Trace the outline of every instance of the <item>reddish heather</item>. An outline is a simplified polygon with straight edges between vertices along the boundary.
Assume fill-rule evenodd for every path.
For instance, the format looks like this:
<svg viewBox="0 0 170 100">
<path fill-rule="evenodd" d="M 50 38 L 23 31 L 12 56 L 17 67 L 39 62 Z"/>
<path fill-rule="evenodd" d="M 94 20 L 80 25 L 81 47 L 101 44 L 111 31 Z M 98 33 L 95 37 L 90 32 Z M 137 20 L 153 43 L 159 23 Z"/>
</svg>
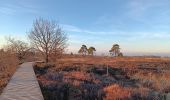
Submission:
<svg viewBox="0 0 170 100">
<path fill-rule="evenodd" d="M 50 64 L 47 65 L 42 63 L 37 64 L 34 68 L 42 90 L 44 96 L 46 100 L 59 100 L 57 99 L 64 100 L 64 99 L 71 100 L 86 100 L 119 100 L 117 99 L 124 100 L 149 99 L 160 99 L 166 96 L 167 93 L 170 93 L 170 58 L 157 58 L 127 57 L 119 58 L 105 57 L 79 56 L 78 55 L 72 56 L 67 55 L 57 61 L 50 66 Z"/>
</svg>

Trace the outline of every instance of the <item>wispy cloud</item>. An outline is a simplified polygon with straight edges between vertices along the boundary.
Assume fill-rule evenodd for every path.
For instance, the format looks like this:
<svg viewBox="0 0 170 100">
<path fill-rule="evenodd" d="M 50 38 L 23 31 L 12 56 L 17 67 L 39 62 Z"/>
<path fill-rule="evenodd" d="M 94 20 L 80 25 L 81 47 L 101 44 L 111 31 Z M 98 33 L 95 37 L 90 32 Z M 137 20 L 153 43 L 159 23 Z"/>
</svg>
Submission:
<svg viewBox="0 0 170 100">
<path fill-rule="evenodd" d="M 76 26 L 64 24 L 62 25 L 64 30 L 67 31 L 71 32 L 75 32 L 83 34 L 96 35 L 109 35 L 122 36 L 127 36 L 131 34 L 128 34 L 124 33 L 126 32 L 116 31 L 93 31 L 85 29 L 80 28 Z"/>
<path fill-rule="evenodd" d="M 168 0 L 128 0 L 131 2 L 128 2 L 127 7 L 127 13 L 132 17 L 138 19 L 136 18 L 140 19 L 144 17 L 148 17 L 148 15 L 154 14 L 155 11 L 161 12 L 159 14 L 163 12 L 165 12 L 170 8 L 168 8 L 170 3 Z M 167 7 L 168 9 L 166 9 Z"/>
<path fill-rule="evenodd" d="M 107 32 L 109 31 L 105 32 L 107 31 L 93 31 L 79 28 L 79 27 L 71 25 L 65 25 L 67 24 L 62 25 L 64 30 L 70 32 L 76 32 L 81 34 L 77 34 L 81 36 L 82 34 L 86 34 L 91 35 L 101 36 L 106 35 L 104 36 L 108 35 L 109 36 L 113 36 L 113 38 L 120 37 L 128 39 L 136 39 L 134 40 L 139 39 L 166 39 L 170 38 L 170 33 L 168 32 L 133 32 L 113 31 Z"/>
<path fill-rule="evenodd" d="M 0 13 L 3 14 L 9 15 L 15 13 L 17 11 L 8 7 L 0 7 Z"/>
<path fill-rule="evenodd" d="M 131 3 L 130 1 L 128 5 L 129 9 L 129 12 L 128 13 L 133 16 L 136 17 L 141 17 L 146 13 L 148 9 L 152 7 L 154 4 L 150 5 L 148 2 L 150 1 L 146 0 L 148 1 L 142 0 L 131 0 Z"/>
<path fill-rule="evenodd" d="M 4 2 L 0 4 L 0 12 L 1 14 L 10 15 L 18 13 L 30 13 L 34 14 L 38 12 L 37 9 L 37 7 L 35 6 L 33 1 L 32 0 L 28 2 L 27 0 L 24 1 L 20 0 L 15 0 L 12 2 Z"/>
<path fill-rule="evenodd" d="M 82 32 L 83 30 L 77 27 L 72 25 L 62 24 L 61 26 L 63 27 L 65 31 L 78 32 Z"/>
</svg>

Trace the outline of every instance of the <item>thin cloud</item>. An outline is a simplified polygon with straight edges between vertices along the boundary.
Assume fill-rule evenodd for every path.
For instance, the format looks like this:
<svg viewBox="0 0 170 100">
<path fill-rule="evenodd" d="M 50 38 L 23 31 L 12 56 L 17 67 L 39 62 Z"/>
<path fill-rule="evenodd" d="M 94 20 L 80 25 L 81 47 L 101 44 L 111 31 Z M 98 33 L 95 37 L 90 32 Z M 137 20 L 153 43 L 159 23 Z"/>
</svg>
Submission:
<svg viewBox="0 0 170 100">
<path fill-rule="evenodd" d="M 33 5 L 35 4 L 32 2 L 21 1 L 15 0 L 17 2 L 5 3 L 1 4 L 0 9 L 0 13 L 3 14 L 10 15 L 18 13 L 34 13 L 32 14 L 38 13 L 37 7 Z"/>
<path fill-rule="evenodd" d="M 65 31 L 78 32 L 82 32 L 82 29 L 79 28 L 75 26 L 71 25 L 62 24 L 61 26 L 63 27 Z"/>
<path fill-rule="evenodd" d="M 104 35 L 113 36 L 113 38 L 120 37 L 128 39 L 133 39 L 131 40 L 136 39 L 134 40 L 139 39 L 166 39 L 170 38 L 170 33 L 166 32 L 131 32 L 115 31 L 108 32 L 100 31 L 94 31 L 82 29 L 76 26 L 70 25 L 62 25 L 65 31 L 72 32 L 76 32 L 81 34 L 76 34 L 79 36 L 83 34 L 93 35 L 94 37 L 94 35 L 97 36 L 102 36 Z"/>
<path fill-rule="evenodd" d="M 134 18 L 138 18 L 141 19 L 143 17 L 147 17 L 145 16 L 150 14 L 150 11 L 158 10 L 162 10 L 164 13 L 165 9 L 164 8 L 168 7 L 170 3 L 168 0 L 130 0 L 130 2 L 128 2 L 127 7 L 128 11 L 127 9 L 127 12 L 130 16 Z"/>
<path fill-rule="evenodd" d="M 3 14 L 8 14 L 6 15 L 12 14 L 16 12 L 17 11 L 8 7 L 0 7 L 0 13 Z"/>
<path fill-rule="evenodd" d="M 112 31 L 114 32 L 110 31 L 111 32 L 107 31 L 109 32 L 103 31 L 94 31 L 83 29 L 80 28 L 76 26 L 63 24 L 62 26 L 65 31 L 74 32 L 83 33 L 81 34 L 85 33 L 83 34 L 96 35 L 109 35 L 122 36 L 129 36 L 129 34 L 127 34 L 124 32 L 114 31 L 116 32 Z"/>
</svg>

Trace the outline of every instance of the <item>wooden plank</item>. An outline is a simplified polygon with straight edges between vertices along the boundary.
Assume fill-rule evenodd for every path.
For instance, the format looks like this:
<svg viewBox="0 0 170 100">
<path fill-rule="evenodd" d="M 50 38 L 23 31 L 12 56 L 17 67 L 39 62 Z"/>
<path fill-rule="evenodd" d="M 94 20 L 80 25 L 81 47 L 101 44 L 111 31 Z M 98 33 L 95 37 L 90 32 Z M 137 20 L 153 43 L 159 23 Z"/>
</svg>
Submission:
<svg viewBox="0 0 170 100">
<path fill-rule="evenodd" d="M 0 100 L 44 100 L 42 94 L 37 80 L 33 69 L 33 63 L 31 62 L 27 62 L 29 63 L 25 63 L 21 65 L 20 66 L 14 74 L 6 87 L 0 96 Z"/>
</svg>

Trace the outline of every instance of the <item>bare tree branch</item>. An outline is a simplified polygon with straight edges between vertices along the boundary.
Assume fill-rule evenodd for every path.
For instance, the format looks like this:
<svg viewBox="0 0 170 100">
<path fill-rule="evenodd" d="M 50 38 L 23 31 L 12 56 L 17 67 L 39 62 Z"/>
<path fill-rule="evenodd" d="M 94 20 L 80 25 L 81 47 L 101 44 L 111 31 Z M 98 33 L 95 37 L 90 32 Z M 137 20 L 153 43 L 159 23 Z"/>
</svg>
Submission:
<svg viewBox="0 0 170 100">
<path fill-rule="evenodd" d="M 29 33 L 29 35 L 28 36 L 31 42 L 35 47 L 36 48 L 41 52 L 44 57 L 46 62 L 50 61 L 49 60 L 49 56 L 53 55 L 58 56 L 54 54 L 61 54 L 65 51 L 64 50 L 67 46 L 66 41 L 67 43 L 67 37 L 63 30 L 60 27 L 56 22 L 52 21 L 45 20 L 41 18 L 39 19 L 38 19 L 33 23 L 33 27 Z"/>
</svg>

